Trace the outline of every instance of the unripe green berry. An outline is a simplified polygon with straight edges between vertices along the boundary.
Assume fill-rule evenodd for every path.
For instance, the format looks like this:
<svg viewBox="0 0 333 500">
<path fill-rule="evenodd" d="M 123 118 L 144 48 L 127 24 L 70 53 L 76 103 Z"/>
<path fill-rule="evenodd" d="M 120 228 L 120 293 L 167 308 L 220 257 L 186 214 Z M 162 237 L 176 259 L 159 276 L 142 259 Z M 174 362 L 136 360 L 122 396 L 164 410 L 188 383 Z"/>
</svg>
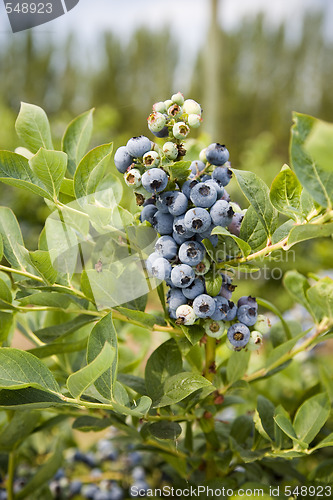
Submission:
<svg viewBox="0 0 333 500">
<path fill-rule="evenodd" d="M 165 101 L 164 102 L 166 109 L 167 110 L 170 106 L 174 104 L 174 102 L 170 99 Z"/>
<path fill-rule="evenodd" d="M 201 160 L 204 164 L 205 163 L 207 162 L 206 155 L 206 148 L 202 150 L 201 151 L 199 155 L 200 162 Z"/>
<path fill-rule="evenodd" d="M 162 130 L 165 126 L 167 121 L 166 117 L 161 113 L 159 112 L 152 112 L 148 117 L 148 123 L 149 129 L 153 132 L 158 132 Z"/>
<path fill-rule="evenodd" d="M 175 118 L 176 118 L 182 115 L 183 110 L 182 109 L 178 104 L 173 104 L 168 108 L 167 113 L 170 117 Z"/>
<path fill-rule="evenodd" d="M 175 123 L 173 127 L 173 134 L 176 139 L 185 139 L 188 135 L 190 131 L 190 129 L 188 125 L 186 123 L 182 122 L 177 122 L 179 123 Z"/>
<path fill-rule="evenodd" d="M 204 324 L 204 328 L 207 335 L 213 338 L 218 338 L 222 337 L 222 336 L 225 331 L 225 323 L 222 321 L 206 320 Z"/>
<path fill-rule="evenodd" d="M 247 348 L 251 351 L 257 350 L 261 347 L 263 339 L 262 333 L 258 332 L 260 331 L 253 330 L 251 333 L 249 341 L 247 345 Z"/>
<path fill-rule="evenodd" d="M 191 128 L 198 128 L 200 125 L 202 120 L 200 116 L 201 115 L 195 114 L 192 114 L 188 115 L 188 123 Z"/>
<path fill-rule="evenodd" d="M 127 172 L 125 172 L 124 176 L 125 182 L 128 186 L 136 188 L 140 186 L 141 186 L 141 175 L 139 170 L 137 169 L 132 169 Z"/>
<path fill-rule="evenodd" d="M 257 318 L 257 322 L 255 323 L 254 328 L 256 330 L 262 334 L 267 334 L 271 326 L 270 321 L 266 316 L 260 314 Z"/>
<path fill-rule="evenodd" d="M 196 114 L 200 116 L 201 116 L 201 112 L 202 113 L 200 104 L 195 101 L 192 99 L 186 99 L 183 105 L 183 109 L 184 113 L 189 114 L 187 115 Z"/>
<path fill-rule="evenodd" d="M 146 153 L 145 153 L 143 157 L 143 162 L 147 169 L 149 169 L 154 167 L 158 167 L 160 163 L 160 159 L 159 155 L 157 151 L 150 151 Z"/>
<path fill-rule="evenodd" d="M 195 321 L 197 318 L 193 309 L 191 306 L 185 304 L 178 307 L 176 311 L 176 315 L 177 319 L 176 323 L 188 326 L 193 325 Z"/>
<path fill-rule="evenodd" d="M 158 102 L 156 102 L 153 106 L 153 111 L 161 113 L 166 113 L 167 109 L 165 103 L 162 101 Z"/>
<path fill-rule="evenodd" d="M 195 271 L 196 275 L 200 275 L 198 276 L 205 275 L 209 270 L 211 265 L 210 260 L 206 257 L 204 257 L 204 258 L 199 264 L 195 266 Z"/>
<path fill-rule="evenodd" d="M 184 97 L 182 93 L 180 92 L 177 93 L 172 95 L 171 99 L 172 101 L 180 106 L 182 106 L 184 102 Z"/>
<path fill-rule="evenodd" d="M 179 154 L 178 149 L 176 144 L 170 141 L 167 141 L 163 146 L 163 152 L 167 158 L 171 160 L 175 160 Z"/>
</svg>

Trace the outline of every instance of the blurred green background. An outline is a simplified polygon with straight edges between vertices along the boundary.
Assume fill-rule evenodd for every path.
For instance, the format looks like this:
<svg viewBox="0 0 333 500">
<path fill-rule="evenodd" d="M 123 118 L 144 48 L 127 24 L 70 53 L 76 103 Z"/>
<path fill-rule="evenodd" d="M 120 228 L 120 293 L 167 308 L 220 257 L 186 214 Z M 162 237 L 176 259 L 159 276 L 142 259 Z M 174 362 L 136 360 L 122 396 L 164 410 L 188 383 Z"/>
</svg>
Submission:
<svg viewBox="0 0 333 500">
<path fill-rule="evenodd" d="M 1 36 L 0 59 L 0 148 L 13 150 L 20 145 L 13 129 L 21 100 L 42 106 L 49 115 L 57 148 L 67 123 L 76 115 L 92 107 L 96 107 L 94 132 L 92 146 L 113 140 L 116 148 L 127 141 L 129 137 L 147 133 L 146 119 L 154 101 L 166 99 L 178 90 L 202 103 L 204 121 L 199 136 L 203 147 L 213 140 L 223 143 L 230 149 L 232 166 L 254 171 L 269 184 L 284 163 L 288 163 L 288 145 L 292 110 L 307 113 L 332 122 L 333 114 L 333 73 L 332 40 L 327 30 L 327 18 L 332 15 L 329 2 L 312 0 L 301 3 L 294 0 L 273 3 L 284 5 L 285 12 L 280 22 L 271 23 L 267 8 L 261 11 L 259 3 L 250 15 L 239 6 L 234 24 L 223 23 L 223 9 L 231 3 L 226 0 L 206 0 L 203 4 L 200 0 L 193 2 L 193 12 L 188 8 L 188 16 L 178 20 L 177 8 L 173 14 L 182 30 L 184 39 L 194 40 L 197 32 L 198 43 L 186 51 L 172 24 L 132 24 L 125 37 L 116 30 L 97 30 L 93 45 L 84 42 L 85 32 L 79 29 L 66 29 L 60 37 L 49 31 L 31 30 L 15 35 Z M 12 207 L 19 219 L 27 246 L 32 250 L 36 247 L 39 233 L 49 210 L 37 197 L 0 184 L 1 204 Z M 269 264 L 283 269 L 296 268 L 305 274 L 309 269 L 309 255 L 313 273 L 331 267 L 331 240 L 301 244 L 289 261 Z M 242 291 L 264 296 L 268 290 L 272 301 L 284 308 L 289 305 L 289 297 L 281 293 L 281 279 L 243 280 Z M 229 188 L 233 198 L 245 207 L 247 202 L 241 197 L 234 180 Z M 195 14 L 199 4 L 205 11 L 207 26 L 199 26 Z M 126 19 L 120 19 L 120 25 L 125 32 Z"/>
</svg>

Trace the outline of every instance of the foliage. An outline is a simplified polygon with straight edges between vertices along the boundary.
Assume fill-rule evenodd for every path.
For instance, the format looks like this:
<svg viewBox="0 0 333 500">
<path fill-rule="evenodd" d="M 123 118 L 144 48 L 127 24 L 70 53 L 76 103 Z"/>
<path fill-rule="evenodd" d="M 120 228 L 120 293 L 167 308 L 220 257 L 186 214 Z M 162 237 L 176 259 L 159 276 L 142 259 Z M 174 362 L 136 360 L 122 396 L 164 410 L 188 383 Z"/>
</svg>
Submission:
<svg viewBox="0 0 333 500">
<path fill-rule="evenodd" d="M 64 134 L 61 150 L 54 150 L 49 122 L 43 109 L 24 103 L 15 126 L 25 148 L 25 155 L 4 151 L 0 152 L 0 178 L 3 183 L 32 192 L 43 198 L 51 212 L 40 235 L 38 250 L 31 253 L 25 248 L 19 225 L 13 212 L 8 207 L 0 207 L 1 263 L 0 268 L 0 314 L 1 332 L 0 365 L 0 406 L 2 410 L 0 441 L 11 462 L 14 455 L 19 456 L 21 443 L 34 432 L 43 433 L 51 412 L 72 417 L 92 416 L 96 421 L 86 425 L 84 430 L 100 428 L 98 420 L 106 418 L 139 449 L 153 451 L 159 455 L 162 466 L 168 463 L 178 481 L 198 484 L 215 479 L 220 486 L 227 485 L 234 488 L 248 482 L 276 484 L 276 475 L 303 482 L 312 480 L 305 464 L 309 456 L 319 454 L 325 460 L 325 448 L 333 445 L 333 433 L 330 411 L 332 400 L 331 376 L 317 358 L 314 367 L 306 356 L 303 364 L 312 366 L 312 385 L 301 391 L 293 384 L 296 399 L 283 402 L 279 396 L 286 384 L 283 376 L 300 377 L 301 365 L 293 359 L 301 352 L 308 356 L 312 349 L 330 338 L 333 325 L 333 283 L 330 277 L 305 277 L 293 269 L 284 276 L 284 285 L 291 296 L 309 312 L 312 324 L 305 330 L 294 321 L 285 320 L 267 298 L 258 300 L 259 304 L 279 317 L 259 356 L 244 351 L 232 353 L 226 349 L 224 337 L 217 343 L 192 327 L 180 328 L 164 315 L 164 301 L 156 314 L 147 307 L 148 285 L 136 267 L 150 251 L 154 238 L 150 227 L 140 225 L 137 217 L 119 205 L 123 190 L 110 165 L 112 144 L 97 146 L 88 152 L 92 113 L 88 112 L 70 123 Z M 333 154 L 327 162 L 327 150 L 322 151 L 321 137 L 312 132 L 322 126 L 319 120 L 295 112 L 290 145 L 290 167 L 284 165 L 270 188 L 253 172 L 233 170 L 239 185 L 250 205 L 242 224 L 240 238 L 235 238 L 240 250 L 227 264 L 230 270 L 248 271 L 278 250 L 287 251 L 296 244 L 321 237 L 331 237 L 333 230 Z M 54 444 L 57 450 L 16 498 L 23 498 L 43 487 L 60 464 L 62 444 Z M 35 346 L 26 351 L 11 347 L 15 328 Z M 223 409 L 238 406 L 244 411 L 229 424 L 224 423 Z M 12 488 L 13 470 L 10 466 L 8 482 L 9 498 L 13 498 Z M 133 289 L 133 301 L 126 303 L 122 301 L 129 289 Z M 244 468 L 244 474 L 234 474 L 239 464 Z M 319 475 L 318 483 L 325 483 L 325 477 Z M 214 361 L 217 370 L 210 370 Z"/>
</svg>

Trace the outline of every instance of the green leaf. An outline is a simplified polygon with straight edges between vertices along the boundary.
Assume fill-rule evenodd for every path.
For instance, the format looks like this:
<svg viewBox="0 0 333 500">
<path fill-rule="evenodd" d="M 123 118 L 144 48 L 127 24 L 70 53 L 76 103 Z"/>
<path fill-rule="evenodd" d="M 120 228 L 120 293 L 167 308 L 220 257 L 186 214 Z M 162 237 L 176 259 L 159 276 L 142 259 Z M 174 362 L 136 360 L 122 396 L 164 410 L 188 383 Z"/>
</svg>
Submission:
<svg viewBox="0 0 333 500">
<path fill-rule="evenodd" d="M 44 110 L 38 106 L 22 102 L 19 114 L 15 124 L 16 131 L 21 140 L 23 140 L 27 147 L 34 153 L 35 153 L 42 147 L 46 149 L 53 149 L 50 126 L 47 116 Z"/>
<path fill-rule="evenodd" d="M 54 452 L 50 458 L 35 472 L 32 478 L 15 496 L 16 500 L 26 499 L 28 495 L 32 494 L 34 498 L 38 498 L 38 493 L 39 489 L 45 485 L 55 474 L 62 465 L 63 457 L 62 453 L 63 451 L 63 446 L 59 440 L 57 444 Z"/>
<path fill-rule="evenodd" d="M 291 231 L 295 226 L 295 222 L 291 219 L 290 219 L 278 227 L 275 231 L 272 236 L 271 241 L 273 245 L 283 240 L 289 235 Z"/>
<path fill-rule="evenodd" d="M 240 238 L 228 232 L 227 229 L 223 227 L 217 226 L 212 231 L 212 235 L 216 234 L 220 235 L 224 237 L 228 237 L 235 241 L 241 252 L 242 257 L 244 257 L 248 256 L 251 252 L 251 247 L 247 242 Z"/>
<path fill-rule="evenodd" d="M 179 182 L 181 183 L 186 181 L 187 180 L 190 173 L 190 168 L 191 162 L 189 161 L 179 161 L 172 164 L 167 167 L 170 173 L 170 180 L 175 182 Z"/>
<path fill-rule="evenodd" d="M 314 450 L 320 449 L 326 447 L 333 447 L 333 433 L 331 433 L 318 444 L 313 448 L 312 447 L 311 452 L 316 451 Z"/>
<path fill-rule="evenodd" d="M 302 214 L 300 201 L 301 197 L 302 187 L 293 171 L 287 165 L 283 165 L 281 171 L 275 178 L 272 183 L 270 191 L 270 199 L 273 206 L 280 212 L 295 220 L 299 220 L 299 218 Z"/>
<path fill-rule="evenodd" d="M 88 342 L 87 353 L 87 362 L 92 363 L 95 358 L 99 355 L 102 350 L 106 342 L 111 345 L 114 351 L 114 357 L 108 368 L 95 382 L 95 386 L 96 388 L 102 396 L 109 400 L 114 399 L 114 388 L 117 376 L 118 354 L 118 349 L 117 336 L 112 319 L 112 312 L 110 312 L 99 321 L 94 327 L 90 334 Z"/>
<path fill-rule="evenodd" d="M 264 227 L 260 219 L 252 205 L 250 205 L 246 212 L 244 217 L 242 221 L 240 232 L 240 238 L 248 243 L 253 251 L 257 251 L 265 246 L 267 241 L 267 235 Z"/>
<path fill-rule="evenodd" d="M 267 399 L 263 396 L 259 394 L 257 402 L 257 409 L 258 413 L 262 426 L 264 430 L 272 441 L 276 440 L 275 439 L 274 430 L 274 418 L 275 408 L 272 402 Z"/>
<path fill-rule="evenodd" d="M 133 375 L 125 373 L 118 373 L 118 375 L 117 379 L 124 385 L 130 388 L 136 392 L 141 395 L 147 395 L 146 392 L 146 388 L 145 381 L 143 378 Z"/>
<path fill-rule="evenodd" d="M 39 409 L 55 407 L 62 407 L 60 408 L 69 407 L 76 408 L 80 405 L 67 402 L 65 402 L 61 397 L 49 392 L 31 387 L 22 389 L 12 390 L 4 389 L 0 391 L 0 405 L 1 409 L 18 410 L 35 409 Z"/>
<path fill-rule="evenodd" d="M 0 343 L 6 340 L 11 330 L 14 321 L 14 317 L 12 313 L 4 312 L 0 311 Z"/>
<path fill-rule="evenodd" d="M 306 293 L 310 286 L 306 278 L 298 272 L 293 270 L 294 271 L 289 271 L 285 274 L 283 279 L 283 283 L 285 287 L 289 293 L 297 302 L 301 304 L 312 314 L 313 314 L 312 310 L 307 298 Z"/>
<path fill-rule="evenodd" d="M 11 303 L 12 301 L 12 295 L 10 290 L 5 282 L 0 278 L 0 299 L 8 303 Z"/>
<path fill-rule="evenodd" d="M 62 140 L 62 149 L 68 156 L 68 171 L 73 176 L 80 161 L 88 148 L 91 137 L 93 126 L 93 115 L 94 109 L 91 109 L 75 118 L 68 126 Z"/>
<path fill-rule="evenodd" d="M 163 394 L 155 403 L 154 407 L 162 407 L 174 404 L 184 399 L 191 394 L 199 389 L 209 386 L 211 386 L 211 382 L 205 378 L 200 375 L 194 374 L 191 372 L 181 372 L 166 379 L 163 389 Z"/>
<path fill-rule="evenodd" d="M 37 358 L 31 354 L 14 348 L 9 348 L 0 348 L 0 388 L 15 389 L 19 389 L 28 387 L 32 387 L 48 391 L 59 392 L 60 390 L 58 384 L 49 369 Z"/>
<path fill-rule="evenodd" d="M 94 194 L 100 181 L 101 181 L 106 170 L 110 162 L 113 146 L 112 142 L 98 147 L 88 152 L 86 156 L 81 160 L 75 172 L 74 179 L 74 189 L 77 200 L 91 194 Z"/>
<path fill-rule="evenodd" d="M 128 309 L 124 307 L 117 307 L 116 310 L 118 311 L 129 319 L 141 324 L 144 327 L 151 329 L 153 328 L 155 324 L 160 324 L 160 322 L 157 317 L 151 314 L 140 311 L 135 311 L 131 309 Z"/>
<path fill-rule="evenodd" d="M 320 120 L 316 119 L 315 123 L 304 144 L 304 149 L 314 160 L 320 167 L 329 172 L 333 172 L 333 150 L 332 146 L 333 142 L 333 124 Z"/>
<path fill-rule="evenodd" d="M 93 361 L 83 368 L 69 376 L 67 380 L 67 385 L 68 389 L 74 398 L 80 398 L 87 388 L 95 382 L 104 372 L 110 368 L 115 355 L 115 350 L 107 341 L 99 354 L 95 357 Z"/>
<path fill-rule="evenodd" d="M 48 199 L 52 199 L 45 186 L 30 168 L 28 160 L 18 154 L 7 151 L 0 151 L 0 181 L 8 185 L 21 188 Z"/>
<path fill-rule="evenodd" d="M 307 289 L 306 294 L 308 300 L 310 304 L 316 315 L 320 320 L 325 317 L 333 319 L 333 280 L 327 277 L 320 280 L 311 287 Z"/>
<path fill-rule="evenodd" d="M 269 237 L 273 234 L 277 226 L 278 214 L 271 202 L 269 196 L 269 190 L 266 184 L 255 174 L 253 172 L 243 171 L 232 169 L 235 174 L 240 187 L 243 193 L 255 210 L 262 223 L 266 233 Z"/>
<path fill-rule="evenodd" d="M 333 230 L 333 222 L 329 223 L 321 224 L 312 224 L 308 223 L 303 225 L 295 226 L 291 229 L 287 243 L 289 248 L 299 242 L 311 239 L 323 237 L 331 237 Z"/>
<path fill-rule="evenodd" d="M 36 154 L 29 160 L 29 164 L 32 170 L 43 183 L 54 200 L 57 199 L 67 168 L 67 155 L 62 152 L 40 148 Z"/>
<path fill-rule="evenodd" d="M 177 344 L 174 339 L 170 339 L 162 344 L 152 353 L 147 362 L 145 370 L 145 379 L 148 395 L 154 400 L 159 399 L 164 393 L 164 385 L 169 378 L 181 372 L 182 368 L 182 357 Z"/>
<path fill-rule="evenodd" d="M 149 425 L 148 429 L 151 434 L 155 437 L 159 439 L 168 440 L 175 440 L 181 435 L 182 429 L 180 425 L 176 422 L 170 422 L 161 420 L 163 421 L 155 422 Z"/>
<path fill-rule="evenodd" d="M 84 432 L 88 432 L 92 431 L 97 432 L 112 426 L 114 422 L 113 419 L 107 418 L 99 418 L 88 415 L 79 417 L 74 421 L 72 428 Z"/>
<path fill-rule="evenodd" d="M 82 350 L 86 349 L 87 344 L 88 340 L 86 337 L 74 342 L 56 342 L 45 345 L 31 349 L 30 348 L 28 352 L 41 359 L 44 358 L 49 357 L 55 354 L 62 354 L 82 351 Z"/>
<path fill-rule="evenodd" d="M 282 344 L 273 349 L 269 354 L 266 360 L 265 368 L 270 369 L 272 365 L 276 363 L 286 354 L 291 351 L 293 347 L 294 347 L 298 340 L 304 336 L 306 332 L 301 331 L 298 335 L 297 335 L 293 338 Z"/>
<path fill-rule="evenodd" d="M 218 295 L 221 289 L 222 285 L 222 276 L 218 273 L 214 271 L 210 272 L 208 272 L 205 276 L 205 281 L 206 291 L 208 295 L 213 296 L 213 297 Z"/>
<path fill-rule="evenodd" d="M 74 296 L 67 295 L 62 293 L 54 292 L 40 292 L 18 299 L 21 305 L 24 306 L 29 305 L 46 306 L 59 308 L 66 309 L 68 308 Z"/>
<path fill-rule="evenodd" d="M 181 328 L 186 337 L 192 345 L 193 346 L 204 336 L 205 332 L 202 326 L 194 324 L 189 327 L 182 325 L 181 324 Z"/>
<path fill-rule="evenodd" d="M 320 393 L 306 400 L 297 410 L 294 420 L 294 426 L 298 439 L 308 444 L 310 444 L 319 432 L 327 420 L 330 414 L 330 402 L 326 393 Z"/>
<path fill-rule="evenodd" d="M 41 341 L 46 343 L 51 342 L 57 339 L 63 338 L 68 335 L 76 331 L 89 323 L 97 320 L 98 316 L 95 317 L 90 315 L 83 314 L 78 316 L 74 319 L 70 321 L 36 330 L 34 333 Z"/>
<path fill-rule="evenodd" d="M 289 415 L 284 408 L 280 405 L 275 410 L 274 420 L 279 428 L 291 439 L 297 441 L 298 441 L 298 439 L 294 428 L 290 419 Z"/>
<path fill-rule="evenodd" d="M 232 353 L 227 363 L 227 378 L 230 384 L 231 384 L 242 378 L 245 373 L 247 369 L 250 357 L 250 351 L 241 350 L 241 351 Z"/>
<path fill-rule="evenodd" d="M 29 252 L 30 259 L 33 265 L 38 272 L 49 285 L 55 283 L 58 274 L 56 270 L 53 268 L 50 256 L 48 251 L 37 250 L 33 252 Z"/>
<path fill-rule="evenodd" d="M 22 411 L 14 413 L 11 420 L 2 428 L 0 436 L 0 449 L 3 451 L 7 451 L 9 452 L 23 440 L 29 436 L 37 425 L 40 418 L 40 413 L 29 411 Z"/>
<path fill-rule="evenodd" d="M 318 120 L 308 115 L 297 113 L 293 113 L 293 119 L 294 123 L 291 129 L 290 154 L 291 162 L 293 168 L 299 180 L 315 200 L 319 204 L 324 207 L 328 207 L 332 206 L 333 194 L 333 174 L 322 169 L 306 151 L 305 146 L 307 140 Z"/>
<path fill-rule="evenodd" d="M 34 271 L 30 263 L 28 253 L 25 249 L 20 227 L 14 214 L 10 208 L 4 207 L 0 207 L 0 232 L 2 236 L 4 250 L 4 254 L 8 262 L 15 268 L 20 270 L 32 272 Z M 25 279 L 21 277 L 17 279 Z"/>
<path fill-rule="evenodd" d="M 75 198 L 74 187 L 74 182 L 72 179 L 64 178 L 61 184 L 60 188 L 60 192 L 72 198 Z"/>
<path fill-rule="evenodd" d="M 126 406 L 123 404 L 113 401 L 112 404 L 114 411 L 122 415 L 127 415 L 139 417 L 146 415 L 150 408 L 153 401 L 147 396 L 143 396 L 135 402 L 132 407 Z"/>
</svg>

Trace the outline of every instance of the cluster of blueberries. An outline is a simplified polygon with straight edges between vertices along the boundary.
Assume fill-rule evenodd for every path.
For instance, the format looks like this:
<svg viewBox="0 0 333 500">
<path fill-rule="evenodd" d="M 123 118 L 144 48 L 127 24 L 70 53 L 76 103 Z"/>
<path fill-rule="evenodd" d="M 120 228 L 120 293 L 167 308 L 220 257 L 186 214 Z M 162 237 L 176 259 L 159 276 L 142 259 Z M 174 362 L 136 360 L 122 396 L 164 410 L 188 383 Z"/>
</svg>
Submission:
<svg viewBox="0 0 333 500">
<path fill-rule="evenodd" d="M 177 93 L 169 100 L 153 104 L 153 112 L 148 118 L 148 129 L 158 138 L 168 138 L 161 148 L 144 136 L 134 137 L 116 151 L 114 159 L 116 168 L 123 174 L 126 184 L 134 188 L 138 204 L 143 206 L 139 221 L 152 225 L 160 236 L 155 245 L 155 250 L 145 262 L 149 276 L 165 282 L 170 288 L 167 297 L 170 317 L 178 324 L 189 326 L 200 321 L 208 336 L 220 338 L 227 329 L 227 344 L 233 350 L 240 350 L 246 346 L 252 350 L 260 347 L 263 335 L 269 327 L 267 319 L 258 313 L 258 306 L 254 297 L 241 297 L 236 304 L 230 300 L 235 287 L 229 274 L 220 270 L 222 285 L 216 296 L 208 295 L 204 277 L 209 271 L 215 273 L 214 265 L 206 251 L 204 239 L 216 248 L 219 236 L 211 234 L 213 229 L 218 226 L 228 229 L 230 233 L 239 236 L 241 224 L 245 212 L 236 203 L 232 203 L 225 188 L 232 178 L 227 147 L 218 143 L 211 144 L 200 153 L 198 160 L 192 162 L 185 180 L 172 182 L 169 167 L 176 161 L 181 160 L 186 153 L 182 140 L 186 138 L 192 127 L 196 128 L 201 124 L 201 106 L 191 99 L 185 100 L 181 93 Z"/>
</svg>

